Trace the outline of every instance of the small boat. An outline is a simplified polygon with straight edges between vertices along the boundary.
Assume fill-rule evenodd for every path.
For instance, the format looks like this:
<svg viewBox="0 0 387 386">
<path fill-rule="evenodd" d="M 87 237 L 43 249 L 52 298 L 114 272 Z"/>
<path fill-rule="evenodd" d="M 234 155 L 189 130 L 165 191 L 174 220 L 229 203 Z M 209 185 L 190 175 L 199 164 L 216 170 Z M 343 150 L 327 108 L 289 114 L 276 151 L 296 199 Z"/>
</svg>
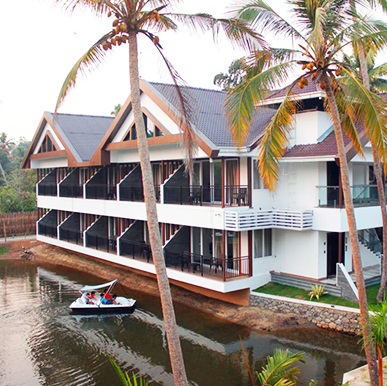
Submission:
<svg viewBox="0 0 387 386">
<path fill-rule="evenodd" d="M 117 304 L 106 302 L 105 297 L 110 297 L 109 295 L 118 279 L 116 279 L 110 282 L 98 285 L 92 286 L 87 285 L 80 289 L 81 296 L 72 303 L 69 307 L 73 313 L 80 314 L 96 314 L 119 313 L 131 313 L 135 310 L 136 300 L 123 297 L 116 297 L 115 301 Z M 94 297 L 91 302 L 86 293 L 104 289 L 107 288 L 103 296 Z"/>
</svg>

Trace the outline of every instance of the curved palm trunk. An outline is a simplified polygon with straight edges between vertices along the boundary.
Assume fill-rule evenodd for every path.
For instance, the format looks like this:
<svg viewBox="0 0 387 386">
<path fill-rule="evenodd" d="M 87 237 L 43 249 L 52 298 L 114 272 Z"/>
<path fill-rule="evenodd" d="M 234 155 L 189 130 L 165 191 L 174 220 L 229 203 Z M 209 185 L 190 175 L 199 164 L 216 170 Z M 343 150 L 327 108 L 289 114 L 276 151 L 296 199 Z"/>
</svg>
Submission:
<svg viewBox="0 0 387 386">
<path fill-rule="evenodd" d="M 372 149 L 374 168 L 374 173 L 376 178 L 379 198 L 381 210 L 382 217 L 383 235 L 383 248 L 381 272 L 381 283 L 377 297 L 377 301 L 380 302 L 383 300 L 386 289 L 387 281 L 387 259 L 385 258 L 387 255 L 387 217 L 386 202 L 385 189 L 382 177 L 382 173 L 379 160 L 373 145 L 372 144 Z M 370 86 L 367 66 L 364 51 L 361 45 L 359 45 L 358 52 L 359 59 L 363 82 L 364 86 L 369 90 Z"/>
<path fill-rule="evenodd" d="M 179 386 L 183 386 L 187 385 L 187 380 L 177 327 L 168 278 L 163 253 L 158 221 L 155 194 L 152 171 L 149 156 L 149 151 L 141 109 L 138 64 L 137 35 L 132 30 L 129 34 L 129 63 L 131 95 L 131 100 L 135 123 L 137 131 L 137 142 L 143 181 L 143 185 L 150 242 L 154 264 L 156 269 L 157 278 L 168 344 L 169 353 L 175 385 Z"/>
<path fill-rule="evenodd" d="M 371 386 L 378 386 L 378 377 L 375 351 L 372 343 L 371 332 L 369 321 L 368 307 L 366 295 L 360 251 L 353 203 L 350 190 L 348 166 L 345 151 L 343 138 L 339 114 L 329 78 L 324 75 L 324 80 L 326 87 L 326 92 L 334 128 L 335 135 L 340 163 L 340 167 L 343 191 L 349 229 L 349 233 L 352 250 L 352 255 L 355 272 L 356 281 L 359 295 L 360 319 L 365 346 L 365 349 L 370 377 Z"/>
</svg>

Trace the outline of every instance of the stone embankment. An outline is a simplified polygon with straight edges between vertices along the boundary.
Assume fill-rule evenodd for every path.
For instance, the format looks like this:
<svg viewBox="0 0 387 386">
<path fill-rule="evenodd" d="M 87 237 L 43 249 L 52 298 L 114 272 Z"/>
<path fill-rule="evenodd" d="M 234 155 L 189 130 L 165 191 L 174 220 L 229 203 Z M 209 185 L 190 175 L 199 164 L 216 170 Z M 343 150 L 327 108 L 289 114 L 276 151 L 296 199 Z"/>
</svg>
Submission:
<svg viewBox="0 0 387 386">
<path fill-rule="evenodd" d="M 252 293 L 250 297 L 250 305 L 265 309 L 277 313 L 288 313 L 290 312 L 308 320 L 310 322 L 321 328 L 359 335 L 361 334 L 360 323 L 360 314 L 359 310 L 353 308 L 338 306 L 283 297 L 256 293 Z"/>
</svg>

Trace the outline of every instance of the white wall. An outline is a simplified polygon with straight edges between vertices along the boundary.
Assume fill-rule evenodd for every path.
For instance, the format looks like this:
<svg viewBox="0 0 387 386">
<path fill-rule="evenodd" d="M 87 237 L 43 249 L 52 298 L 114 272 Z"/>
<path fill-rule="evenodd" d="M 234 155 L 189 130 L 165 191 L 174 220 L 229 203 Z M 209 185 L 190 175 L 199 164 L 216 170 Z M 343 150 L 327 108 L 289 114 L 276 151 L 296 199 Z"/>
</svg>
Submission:
<svg viewBox="0 0 387 386">
<path fill-rule="evenodd" d="M 302 113 L 296 114 L 295 119 L 295 127 L 293 143 L 296 145 L 311 144 L 317 143 L 318 138 L 325 132 L 329 129 L 332 124 L 328 114 L 324 112 L 316 111 L 308 111 Z"/>
<path fill-rule="evenodd" d="M 48 158 L 34 159 L 29 160 L 31 161 L 30 165 L 31 169 L 51 168 L 68 167 L 68 161 L 67 156 L 63 157 L 59 157 L 51 158 L 53 157 Z"/>
<path fill-rule="evenodd" d="M 319 261 L 320 257 L 319 255 L 323 249 L 323 238 L 319 237 L 319 232 L 311 231 L 299 232 L 276 229 L 275 236 L 275 256 L 277 260 L 277 270 L 280 272 L 312 278 L 319 279 L 326 276 L 319 276 L 323 274 L 323 267 L 324 263 Z"/>
<path fill-rule="evenodd" d="M 286 162 L 280 164 L 280 176 L 276 191 L 274 193 L 274 207 L 278 209 L 289 208 L 296 210 L 309 210 L 318 205 L 318 191 L 317 187 L 320 181 L 320 170 L 318 162 L 292 163 L 284 163 Z"/>
<path fill-rule="evenodd" d="M 150 146 L 149 150 L 150 161 L 173 160 L 181 160 L 185 158 L 185 151 L 183 147 L 179 144 L 164 144 L 166 145 Z M 130 163 L 139 162 L 139 156 L 137 148 L 126 148 L 128 149 L 112 150 L 110 151 L 112 163 Z M 204 151 L 198 148 L 194 158 L 208 158 Z"/>
</svg>

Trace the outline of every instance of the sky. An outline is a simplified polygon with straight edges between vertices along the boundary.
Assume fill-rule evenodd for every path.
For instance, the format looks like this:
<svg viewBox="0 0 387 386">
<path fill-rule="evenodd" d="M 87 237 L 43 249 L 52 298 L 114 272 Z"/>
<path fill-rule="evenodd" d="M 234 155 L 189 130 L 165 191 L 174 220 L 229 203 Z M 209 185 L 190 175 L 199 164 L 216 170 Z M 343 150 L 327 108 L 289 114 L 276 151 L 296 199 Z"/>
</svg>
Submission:
<svg viewBox="0 0 387 386">
<path fill-rule="evenodd" d="M 111 30 L 113 18 L 100 18 L 79 8 L 73 14 L 51 0 L 19 0 L 2 2 L 0 9 L 1 56 L 0 63 L 0 132 L 6 132 L 8 137 L 17 140 L 21 137 L 31 140 L 37 128 L 44 111 L 54 111 L 58 95 L 64 80 L 76 61 L 103 35 Z M 243 56 L 244 52 L 233 48 L 222 35 L 216 45 L 211 32 L 195 36 L 182 28 L 178 32 L 170 31 L 159 35 L 164 54 L 183 78 L 190 86 L 217 89 L 213 82 L 214 76 L 220 72 L 226 72 L 232 60 Z M 70 92 L 59 112 L 65 113 L 99 115 L 110 115 L 116 104 L 123 104 L 129 95 L 128 44 L 124 44 L 108 52 L 106 59 L 94 72 L 79 77 L 76 87 Z M 141 78 L 150 81 L 171 82 L 169 75 L 153 44 L 148 39 L 139 38 L 139 61 Z M 231 9 L 229 4 L 235 4 L 236 0 L 186 0 L 181 2 L 181 12 L 188 13 L 206 12 L 216 17 L 224 17 Z M 272 0 L 268 3 L 281 14 L 285 15 L 284 0 Z"/>
<path fill-rule="evenodd" d="M 16 2 L 2 2 L 0 17 L 0 30 L 2 38 L 0 68 L 0 132 L 6 132 L 9 138 L 17 140 L 21 137 L 31 140 L 44 111 L 54 111 L 60 89 L 71 68 L 87 49 L 103 35 L 111 29 L 112 18 L 99 18 L 82 10 L 78 10 L 72 14 L 50 0 L 19 0 Z M 207 88 L 217 88 L 213 84 L 213 77 L 220 72 L 226 72 L 232 60 L 243 56 L 243 51 L 233 49 L 223 38 L 215 45 L 211 32 L 196 38 L 187 31 L 171 32 L 159 34 L 164 54 L 172 63 L 184 80 L 191 86 Z M 128 43 L 108 52 L 106 61 L 96 70 L 80 78 L 59 111 L 65 113 L 100 115 L 109 115 L 117 103 L 124 103 L 129 94 Z M 140 74 L 143 79 L 151 81 L 171 82 L 169 76 L 152 43 L 147 39 L 142 38 L 139 42 L 140 61 Z M 219 17 L 230 11 L 228 0 L 186 0 L 182 9 L 185 13 L 205 12 Z"/>
</svg>

